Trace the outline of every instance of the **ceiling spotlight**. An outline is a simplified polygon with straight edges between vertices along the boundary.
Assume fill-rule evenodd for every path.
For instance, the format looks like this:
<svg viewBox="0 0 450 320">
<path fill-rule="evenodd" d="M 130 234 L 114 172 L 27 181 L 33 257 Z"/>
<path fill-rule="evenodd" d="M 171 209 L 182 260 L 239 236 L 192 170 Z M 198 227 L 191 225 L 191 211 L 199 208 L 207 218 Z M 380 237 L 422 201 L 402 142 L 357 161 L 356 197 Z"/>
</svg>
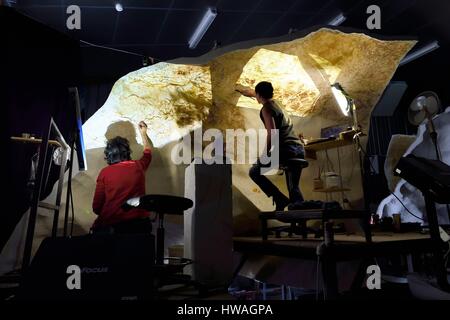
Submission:
<svg viewBox="0 0 450 320">
<path fill-rule="evenodd" d="M 346 18 L 343 13 L 341 13 L 335 17 L 327 23 L 328 25 L 333 26 L 338 26 L 342 24 L 346 19 Z"/>
<path fill-rule="evenodd" d="M 6 6 L 12 7 L 16 5 L 17 4 L 17 0 L 5 0 L 4 2 Z M 2 2 L 0 0 L 0 6 Z"/>
<path fill-rule="evenodd" d="M 341 110 L 344 116 L 353 116 L 353 129 L 357 131 L 359 130 L 359 126 L 357 116 L 356 110 L 356 106 L 353 100 L 339 83 L 334 83 L 336 84 L 331 85 L 331 89 L 337 103 Z"/>
<path fill-rule="evenodd" d="M 192 36 L 189 41 L 189 48 L 191 49 L 195 49 L 198 44 L 212 23 L 217 15 L 217 13 L 216 9 L 210 8 L 208 8 L 207 12 L 206 12 L 197 28 Z"/>
<path fill-rule="evenodd" d="M 119 3 L 119 2 L 115 4 L 115 8 L 117 12 L 121 12 L 123 11 L 123 7 L 121 3 Z"/>
<path fill-rule="evenodd" d="M 440 48 L 439 42 L 438 41 L 434 41 L 410 53 L 402 60 L 401 61 L 399 65 L 402 66 L 425 55 L 439 48 Z"/>
<path fill-rule="evenodd" d="M 292 28 L 289 28 L 288 34 L 290 35 L 295 33 L 298 32 L 298 29 L 294 28 L 290 27 Z"/>
<path fill-rule="evenodd" d="M 350 104 L 351 106 L 350 98 L 349 100 L 348 96 L 342 87 L 339 83 L 334 83 L 336 84 L 331 85 L 331 89 L 336 101 L 342 112 L 344 116 L 349 116 L 351 111 Z"/>
</svg>

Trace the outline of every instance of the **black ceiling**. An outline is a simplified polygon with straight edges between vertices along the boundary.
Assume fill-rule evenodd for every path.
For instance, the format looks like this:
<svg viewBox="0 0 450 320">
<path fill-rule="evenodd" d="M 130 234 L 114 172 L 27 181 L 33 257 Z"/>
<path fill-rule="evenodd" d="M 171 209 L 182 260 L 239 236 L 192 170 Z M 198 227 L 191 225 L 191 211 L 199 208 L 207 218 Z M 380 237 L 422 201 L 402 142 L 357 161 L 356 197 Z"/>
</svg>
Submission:
<svg viewBox="0 0 450 320">
<path fill-rule="evenodd" d="M 341 12 L 348 17 L 342 26 L 362 29 L 366 29 L 367 7 L 374 3 L 381 7 L 382 29 L 375 32 L 380 34 L 402 36 L 416 36 L 424 43 L 429 40 L 438 40 L 444 45 L 450 41 L 450 1 L 443 0 L 279 0 L 119 0 L 125 9 L 118 13 L 114 8 L 115 0 L 15 0 L 15 7 L 22 12 L 78 39 L 99 45 L 111 47 L 165 60 L 186 56 L 199 56 L 211 50 L 215 41 L 225 45 L 245 40 L 286 35 L 290 28 L 302 29 L 317 25 L 325 24 Z M 217 17 L 196 49 L 191 50 L 187 47 L 189 39 L 208 7 L 215 7 L 218 11 Z M 81 31 L 72 31 L 66 30 L 66 7 L 72 4 L 80 5 L 81 11 Z"/>
</svg>

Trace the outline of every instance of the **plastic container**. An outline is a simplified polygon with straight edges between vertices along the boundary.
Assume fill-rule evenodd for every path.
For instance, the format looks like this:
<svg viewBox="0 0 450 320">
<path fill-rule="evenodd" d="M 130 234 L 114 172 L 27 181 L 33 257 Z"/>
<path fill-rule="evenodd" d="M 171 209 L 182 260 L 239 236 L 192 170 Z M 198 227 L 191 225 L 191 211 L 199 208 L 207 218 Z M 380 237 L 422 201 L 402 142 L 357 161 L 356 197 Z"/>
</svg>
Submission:
<svg viewBox="0 0 450 320">
<path fill-rule="evenodd" d="M 327 189 L 340 188 L 341 186 L 341 179 L 339 175 L 333 172 L 328 172 L 326 173 L 325 174 L 325 185 Z"/>
</svg>

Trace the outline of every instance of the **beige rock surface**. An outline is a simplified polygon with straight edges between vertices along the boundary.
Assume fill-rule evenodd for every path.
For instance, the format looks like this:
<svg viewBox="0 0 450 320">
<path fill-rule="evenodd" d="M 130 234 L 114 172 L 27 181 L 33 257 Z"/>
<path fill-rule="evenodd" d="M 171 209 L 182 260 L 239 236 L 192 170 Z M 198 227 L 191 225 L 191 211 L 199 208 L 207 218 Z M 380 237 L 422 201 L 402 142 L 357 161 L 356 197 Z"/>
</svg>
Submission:
<svg viewBox="0 0 450 320">
<path fill-rule="evenodd" d="M 349 34 L 327 29 L 322 29 L 301 39 L 229 52 L 213 59 L 205 65 L 186 65 L 161 63 L 132 72 L 117 81 L 106 103 L 84 124 L 85 142 L 88 149 L 88 171 L 77 174 L 74 178 L 73 193 L 75 202 L 77 233 L 87 232 L 95 217 L 91 209 L 92 196 L 98 171 L 107 164 L 103 161 L 103 149 L 106 139 L 115 135 L 124 135 L 132 142 L 133 158 L 138 158 L 141 152 L 135 124 L 142 119 L 149 123 L 149 135 L 155 147 L 153 161 L 147 173 L 147 193 L 164 193 L 183 196 L 184 192 L 184 165 L 173 165 L 170 156 L 171 150 L 176 141 L 203 123 L 203 128 L 217 128 L 222 130 L 230 128 L 262 128 L 255 101 L 244 99 L 235 91 L 236 85 L 252 86 L 260 80 L 272 81 L 277 91 L 276 98 L 280 99 L 293 117 L 295 129 L 306 137 L 318 137 L 322 127 L 340 124 L 349 124 L 351 120 L 342 116 L 331 95 L 330 84 L 338 81 L 355 100 L 358 107 L 358 115 L 364 131 L 368 132 L 370 114 L 403 57 L 415 43 L 411 41 L 381 41 L 362 34 Z M 234 165 L 233 170 L 233 203 L 236 234 L 251 233 L 258 230 L 257 210 L 272 210 L 272 203 L 248 177 L 249 165 Z M 362 198 L 358 159 L 353 145 L 341 149 L 339 156 L 344 183 L 353 189 L 344 196 L 350 200 L 353 207 L 361 206 Z M 320 153 L 318 161 L 310 161 L 310 167 L 302 173 L 301 187 L 306 199 L 325 199 L 324 195 L 312 192 L 312 180 L 320 169 L 338 169 L 337 150 L 330 150 L 328 157 Z M 284 177 L 275 176 L 273 180 L 285 193 Z M 41 230 L 46 230 L 42 225 L 51 224 L 51 217 L 40 216 Z M 183 237 L 174 233 L 170 243 L 179 243 Z M 172 219 L 172 223 L 181 223 L 181 219 Z M 334 194 L 334 198 L 340 199 L 341 194 Z"/>
</svg>

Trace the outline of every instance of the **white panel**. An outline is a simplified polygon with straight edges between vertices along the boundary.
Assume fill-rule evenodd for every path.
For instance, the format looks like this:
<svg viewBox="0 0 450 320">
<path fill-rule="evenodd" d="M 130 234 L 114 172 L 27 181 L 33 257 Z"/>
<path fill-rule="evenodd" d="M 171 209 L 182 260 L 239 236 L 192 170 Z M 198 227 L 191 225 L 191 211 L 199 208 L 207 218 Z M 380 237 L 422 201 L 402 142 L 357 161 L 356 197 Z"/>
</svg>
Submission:
<svg viewBox="0 0 450 320">
<path fill-rule="evenodd" d="M 194 260 L 194 264 L 188 268 L 193 278 L 206 286 L 215 286 L 226 285 L 231 282 L 233 270 L 232 249 L 232 196 L 231 165 L 223 165 L 217 164 L 213 165 L 199 164 L 192 163 L 185 171 L 185 197 L 192 199 L 194 203 L 194 207 L 184 213 L 184 256 Z"/>
</svg>

